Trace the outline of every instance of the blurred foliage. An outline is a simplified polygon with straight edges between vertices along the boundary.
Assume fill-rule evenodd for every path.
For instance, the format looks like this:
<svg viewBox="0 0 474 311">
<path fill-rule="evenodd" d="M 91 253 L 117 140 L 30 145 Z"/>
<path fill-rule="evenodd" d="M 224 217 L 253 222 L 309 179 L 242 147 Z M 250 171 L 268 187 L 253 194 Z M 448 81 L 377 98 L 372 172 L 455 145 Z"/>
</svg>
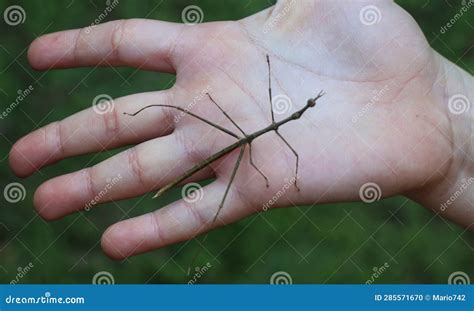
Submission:
<svg viewBox="0 0 474 311">
<path fill-rule="evenodd" d="M 295 283 L 364 283 L 373 274 L 373 268 L 388 263 L 391 267 L 375 282 L 384 283 L 445 283 L 450 273 L 460 270 L 474 276 L 472 263 L 474 240 L 472 235 L 461 228 L 440 218 L 404 198 L 397 197 L 370 204 L 355 203 L 323 205 L 277 210 L 248 218 L 230 226 L 211 232 L 204 244 L 207 250 L 199 255 L 196 264 L 203 266 L 208 262 L 213 266 L 199 282 L 236 283 L 268 283 L 271 275 L 280 270 L 290 273 Z M 48 178 L 69 172 L 100 161 L 121 150 L 67 159 L 21 182 L 27 190 L 26 199 L 16 204 L 7 203 L 2 196 L 0 203 L 0 282 L 7 283 L 16 277 L 17 271 L 31 262 L 34 266 L 20 282 L 27 283 L 89 283 L 96 272 L 105 270 L 114 274 L 116 283 L 187 283 L 195 268 L 189 267 L 202 242 L 192 241 L 168 247 L 121 262 L 112 261 L 101 252 L 99 240 L 102 232 L 111 224 L 124 217 L 131 217 L 156 209 L 156 202 L 145 197 L 102 205 L 90 212 L 77 214 L 52 223 L 46 223 L 36 215 L 32 203 L 34 189 Z M 26 59 L 26 50 L 30 42 L 41 34 L 88 25 L 103 11 L 103 1 L 10 1 L 0 0 L 1 12 L 10 5 L 20 4 L 28 14 L 25 23 L 15 27 L 0 23 L 0 95 L 2 110 L 9 105 L 19 89 L 25 90 L 31 83 L 36 90 L 8 118 L 0 121 L 0 173 L 2 190 L 9 182 L 20 181 L 9 170 L 7 156 L 12 143 L 30 131 L 88 107 L 97 94 L 106 93 L 114 97 L 167 88 L 174 82 L 174 76 L 136 70 L 132 68 L 75 69 L 50 71 L 45 74 L 31 70 Z M 436 50 L 472 74 L 474 70 L 474 9 L 444 35 L 438 30 L 460 9 L 461 1 L 399 0 L 399 4 L 413 15 Z M 271 5 L 268 0 L 222 1 L 213 0 L 199 1 L 131 1 L 122 0 L 106 20 L 137 17 L 180 22 L 182 9 L 187 5 L 198 4 L 205 13 L 205 21 L 243 18 Z M 164 205 L 179 195 L 178 189 L 172 198 L 159 203 Z"/>
</svg>

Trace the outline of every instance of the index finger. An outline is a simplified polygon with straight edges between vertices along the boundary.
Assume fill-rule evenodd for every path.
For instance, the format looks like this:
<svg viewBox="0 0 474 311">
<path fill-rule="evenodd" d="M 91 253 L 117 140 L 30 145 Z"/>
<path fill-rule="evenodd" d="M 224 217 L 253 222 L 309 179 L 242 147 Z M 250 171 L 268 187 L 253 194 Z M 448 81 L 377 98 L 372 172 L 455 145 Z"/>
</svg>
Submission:
<svg viewBox="0 0 474 311">
<path fill-rule="evenodd" d="M 106 65 L 119 66 L 123 65 L 167 72 L 174 72 L 176 57 L 176 46 L 183 29 L 182 24 L 140 19 L 130 19 L 109 22 L 91 27 L 62 31 L 45 35 L 34 40 L 29 49 L 28 56 L 30 63 L 35 69 L 42 70 L 53 68 L 62 68 L 86 66 L 99 66 Z"/>
</svg>

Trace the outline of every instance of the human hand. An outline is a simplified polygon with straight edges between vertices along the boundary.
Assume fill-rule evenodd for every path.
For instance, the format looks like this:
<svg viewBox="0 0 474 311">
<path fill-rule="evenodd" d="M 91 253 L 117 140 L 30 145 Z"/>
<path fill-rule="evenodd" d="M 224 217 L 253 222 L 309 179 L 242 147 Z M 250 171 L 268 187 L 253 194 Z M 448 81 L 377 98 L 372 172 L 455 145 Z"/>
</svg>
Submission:
<svg viewBox="0 0 474 311">
<path fill-rule="evenodd" d="M 370 26 L 359 13 L 369 2 L 325 1 L 281 1 L 275 6 L 238 22 L 219 22 L 190 26 L 146 20 L 115 21 L 98 26 L 90 32 L 74 30 L 46 35 L 34 41 L 29 50 L 29 58 L 33 67 L 39 70 L 83 66 L 133 66 L 150 70 L 176 73 L 176 84 L 169 90 L 128 96 L 115 100 L 114 109 L 100 115 L 91 108 L 29 134 L 14 145 L 10 155 L 11 167 L 17 175 L 24 177 L 47 165 L 68 157 L 131 144 L 136 146 L 92 167 L 46 181 L 35 193 L 34 202 L 39 214 L 46 219 L 56 219 L 82 209 L 106 187 L 110 178 L 121 177 L 100 199 L 99 203 L 133 197 L 161 188 L 193 165 L 232 143 L 235 139 L 198 120 L 167 108 L 150 109 L 134 117 L 124 115 L 151 104 L 170 104 L 182 107 L 235 131 L 234 127 L 203 94 L 208 91 L 222 108 L 249 134 L 271 123 L 266 53 L 272 61 L 273 96 L 285 95 L 291 98 L 291 110 L 275 117 L 279 120 L 302 107 L 322 89 L 327 95 L 300 119 L 287 124 L 279 130 L 299 155 L 298 190 L 286 182 L 294 176 L 294 155 L 273 132 L 257 139 L 252 145 L 254 162 L 268 178 L 269 187 L 250 163 L 247 150 L 217 222 L 212 221 L 225 190 L 238 153 L 234 152 L 187 180 L 196 181 L 215 176 L 217 180 L 204 188 L 202 200 L 192 203 L 181 200 L 154 212 L 114 224 L 103 234 L 102 245 L 106 253 L 113 258 L 121 258 L 189 239 L 216 226 L 232 222 L 259 211 L 281 190 L 286 192 L 271 207 L 358 200 L 361 187 L 369 182 L 379 185 L 383 197 L 397 194 L 424 195 L 428 186 L 440 183 L 440 177 L 451 174 L 455 136 L 448 113 L 444 107 L 445 89 L 432 89 L 445 62 L 428 45 L 423 35 L 409 15 L 391 1 L 377 1 L 377 7 L 383 15 L 378 24 Z"/>
</svg>

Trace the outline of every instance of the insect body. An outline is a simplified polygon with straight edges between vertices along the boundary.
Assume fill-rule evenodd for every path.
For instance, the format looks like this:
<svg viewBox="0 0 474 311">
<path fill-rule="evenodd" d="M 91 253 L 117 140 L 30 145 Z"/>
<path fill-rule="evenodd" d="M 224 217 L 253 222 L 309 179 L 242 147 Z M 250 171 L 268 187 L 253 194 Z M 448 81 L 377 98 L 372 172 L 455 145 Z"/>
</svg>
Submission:
<svg viewBox="0 0 474 311">
<path fill-rule="evenodd" d="M 160 189 L 153 198 L 158 197 L 170 189 L 178 185 L 199 171 L 240 147 L 240 152 L 238 158 L 234 167 L 228 184 L 217 211 L 213 219 L 214 224 L 225 202 L 228 193 L 237 172 L 247 146 L 249 147 L 250 163 L 259 173 L 265 179 L 266 187 L 269 187 L 268 179 L 265 175 L 254 163 L 252 157 L 252 141 L 266 133 L 275 132 L 288 147 L 296 157 L 295 176 L 298 177 L 298 172 L 299 158 L 298 154 L 283 136 L 278 131 L 281 126 L 291 121 L 299 119 L 304 113 L 308 109 L 315 106 L 318 99 L 322 97 L 325 93 L 321 92 L 314 98 L 309 99 L 304 107 L 290 115 L 290 116 L 280 121 L 275 121 L 272 103 L 271 74 L 270 60 L 267 54 L 267 61 L 269 74 L 268 81 L 268 89 L 270 104 L 272 121 L 270 125 L 262 129 L 250 134 L 245 133 L 233 120 L 214 100 L 207 92 L 209 98 L 225 116 L 240 132 L 243 136 L 240 136 L 231 131 L 193 113 L 186 109 L 177 106 L 156 104 L 144 107 L 132 114 L 124 113 L 128 115 L 134 116 L 142 111 L 151 107 L 165 107 L 179 110 L 212 126 L 217 129 L 237 139 L 237 141 L 202 161 L 196 164 L 191 168 L 171 182 Z M 294 186 L 299 190 L 296 181 L 298 178 L 294 178 Z"/>
</svg>

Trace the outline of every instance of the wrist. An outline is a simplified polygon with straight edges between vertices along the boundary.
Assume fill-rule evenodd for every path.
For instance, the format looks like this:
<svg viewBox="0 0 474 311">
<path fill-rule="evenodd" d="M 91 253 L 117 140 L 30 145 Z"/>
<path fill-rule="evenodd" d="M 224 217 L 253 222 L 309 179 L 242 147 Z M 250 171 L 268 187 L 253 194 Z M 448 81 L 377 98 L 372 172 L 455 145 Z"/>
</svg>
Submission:
<svg viewBox="0 0 474 311">
<path fill-rule="evenodd" d="M 472 189 L 474 189 L 474 146 L 472 139 L 474 124 L 474 78 L 468 73 L 434 51 L 439 63 L 439 73 L 436 81 L 433 86 L 432 92 L 436 94 L 438 99 L 435 104 L 446 116 L 449 121 L 451 132 L 451 156 L 447 162 L 447 169 L 434 171 L 433 175 L 435 182 L 431 182 L 415 192 L 407 196 L 445 217 L 465 226 L 470 226 L 474 221 L 474 216 L 471 212 L 474 207 L 474 195 Z"/>
</svg>

